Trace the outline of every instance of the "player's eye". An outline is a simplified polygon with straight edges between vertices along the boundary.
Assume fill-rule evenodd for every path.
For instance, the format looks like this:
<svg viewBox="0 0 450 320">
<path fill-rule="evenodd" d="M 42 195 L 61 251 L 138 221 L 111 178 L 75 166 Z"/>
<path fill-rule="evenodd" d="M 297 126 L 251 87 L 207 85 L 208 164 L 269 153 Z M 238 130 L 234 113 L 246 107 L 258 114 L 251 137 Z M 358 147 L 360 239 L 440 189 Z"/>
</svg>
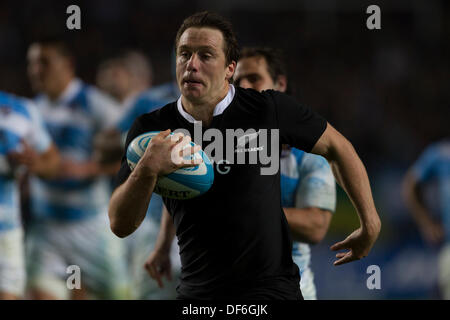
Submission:
<svg viewBox="0 0 450 320">
<path fill-rule="evenodd" d="M 247 78 L 247 79 L 250 83 L 254 83 L 258 81 L 259 80 L 259 76 L 257 75 L 249 75 Z"/>
<path fill-rule="evenodd" d="M 202 59 L 207 60 L 213 57 L 212 56 L 210 53 L 203 53 L 200 55 Z"/>
<path fill-rule="evenodd" d="M 183 51 L 179 53 L 180 57 L 187 59 L 190 57 L 190 53 L 186 51 Z"/>
</svg>

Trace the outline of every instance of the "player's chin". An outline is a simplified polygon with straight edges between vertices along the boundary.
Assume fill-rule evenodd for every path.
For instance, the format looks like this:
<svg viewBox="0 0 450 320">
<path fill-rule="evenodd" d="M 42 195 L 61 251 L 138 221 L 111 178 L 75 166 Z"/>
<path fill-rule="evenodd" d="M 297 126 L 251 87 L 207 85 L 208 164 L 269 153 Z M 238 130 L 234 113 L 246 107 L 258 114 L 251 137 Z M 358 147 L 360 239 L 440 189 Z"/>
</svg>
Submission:
<svg viewBox="0 0 450 320">
<path fill-rule="evenodd" d="M 199 86 L 194 87 L 190 86 L 186 87 L 183 87 L 182 94 L 187 98 L 195 100 L 201 99 L 202 95 L 203 97 L 204 92 L 203 88 L 202 88 Z"/>
</svg>

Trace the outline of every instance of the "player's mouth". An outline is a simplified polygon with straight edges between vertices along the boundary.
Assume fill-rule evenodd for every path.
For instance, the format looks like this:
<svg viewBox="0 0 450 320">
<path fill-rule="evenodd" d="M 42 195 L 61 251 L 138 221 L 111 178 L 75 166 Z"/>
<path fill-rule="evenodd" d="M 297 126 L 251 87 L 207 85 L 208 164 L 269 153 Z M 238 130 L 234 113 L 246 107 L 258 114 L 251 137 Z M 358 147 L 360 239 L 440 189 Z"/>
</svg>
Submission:
<svg viewBox="0 0 450 320">
<path fill-rule="evenodd" d="M 203 85 L 203 82 L 197 79 L 189 78 L 187 78 L 183 80 L 183 84 L 184 84 L 188 86 L 198 86 Z"/>
</svg>

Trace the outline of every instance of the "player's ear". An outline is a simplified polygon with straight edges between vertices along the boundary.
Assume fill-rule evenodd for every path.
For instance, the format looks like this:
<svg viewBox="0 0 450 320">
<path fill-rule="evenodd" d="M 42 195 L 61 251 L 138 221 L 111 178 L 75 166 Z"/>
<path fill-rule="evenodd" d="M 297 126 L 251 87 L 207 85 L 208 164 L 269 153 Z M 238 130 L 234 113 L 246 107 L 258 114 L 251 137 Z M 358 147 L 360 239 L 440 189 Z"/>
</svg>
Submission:
<svg viewBox="0 0 450 320">
<path fill-rule="evenodd" d="M 279 75 L 275 83 L 275 90 L 282 92 L 285 92 L 287 88 L 287 77 L 284 75 Z"/>
<path fill-rule="evenodd" d="M 236 63 L 237 62 L 233 61 L 231 63 L 227 65 L 226 75 L 226 79 L 228 80 L 232 78 L 234 74 L 236 67 Z"/>
</svg>

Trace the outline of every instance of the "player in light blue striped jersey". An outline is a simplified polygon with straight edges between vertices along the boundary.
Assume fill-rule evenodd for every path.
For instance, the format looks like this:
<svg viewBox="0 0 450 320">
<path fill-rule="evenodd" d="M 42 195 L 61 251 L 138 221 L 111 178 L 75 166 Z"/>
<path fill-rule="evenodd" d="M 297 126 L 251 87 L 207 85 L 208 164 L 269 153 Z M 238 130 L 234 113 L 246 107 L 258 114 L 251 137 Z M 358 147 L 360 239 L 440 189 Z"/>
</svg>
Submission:
<svg viewBox="0 0 450 320">
<path fill-rule="evenodd" d="M 37 175 L 49 177 L 56 175 L 59 164 L 59 155 L 46 130 L 41 118 L 32 102 L 0 91 L 0 299 L 8 299 L 23 298 L 26 277 L 24 255 L 23 232 L 20 214 L 19 188 L 17 180 L 19 172 L 26 166 L 32 172 Z"/>
<path fill-rule="evenodd" d="M 62 158 L 60 174 L 56 179 L 42 179 L 36 176 L 30 177 L 30 189 L 32 220 L 30 224 L 30 233 L 27 238 L 27 251 L 29 276 L 28 283 L 32 297 L 38 299 L 94 298 L 111 299 L 128 298 L 128 282 L 124 249 L 122 243 L 111 233 L 107 217 L 107 207 L 110 194 L 110 183 L 107 175 L 115 172 L 115 167 L 103 165 L 94 159 L 94 136 L 116 123 L 120 108 L 115 101 L 75 77 L 75 70 L 73 56 L 66 44 L 56 39 L 49 39 L 31 44 L 28 53 L 28 73 L 33 91 L 40 93 L 35 100 L 53 140 L 60 151 Z M 67 268 L 72 265 L 79 266 L 81 273 L 81 289 L 71 291 L 66 282 L 68 277 Z"/>
<path fill-rule="evenodd" d="M 313 274 L 311 267 L 311 252 L 309 244 L 319 243 L 324 237 L 328 229 L 329 224 L 336 205 L 336 193 L 334 176 L 326 159 L 320 156 L 303 152 L 297 149 L 283 146 L 282 155 L 280 162 L 282 206 L 288 222 L 294 242 L 292 254 L 294 262 L 298 265 L 301 276 L 300 289 L 305 300 L 315 300 L 317 297 Z M 236 85 L 246 88 L 252 88 L 259 91 L 271 89 L 286 92 L 287 88 L 287 79 L 284 64 L 278 51 L 268 48 L 247 48 L 242 51 L 240 59 L 237 65 L 234 77 Z"/>
<path fill-rule="evenodd" d="M 438 281 L 441 295 L 443 299 L 450 300 L 450 136 L 427 147 L 423 153 L 410 169 L 407 174 L 404 180 L 404 196 L 411 213 L 424 239 L 429 245 L 439 247 L 440 251 L 438 261 Z"/>
<path fill-rule="evenodd" d="M 292 255 L 294 261 L 300 269 L 301 279 L 300 287 L 305 300 L 317 300 L 313 273 L 311 269 L 311 252 L 309 244 L 315 244 L 321 241 L 325 235 L 331 218 L 331 213 L 335 211 L 336 201 L 335 181 L 330 167 L 326 159 L 318 155 L 310 154 L 294 148 L 284 148 L 280 162 L 282 205 L 289 224 L 294 241 Z"/>
</svg>

